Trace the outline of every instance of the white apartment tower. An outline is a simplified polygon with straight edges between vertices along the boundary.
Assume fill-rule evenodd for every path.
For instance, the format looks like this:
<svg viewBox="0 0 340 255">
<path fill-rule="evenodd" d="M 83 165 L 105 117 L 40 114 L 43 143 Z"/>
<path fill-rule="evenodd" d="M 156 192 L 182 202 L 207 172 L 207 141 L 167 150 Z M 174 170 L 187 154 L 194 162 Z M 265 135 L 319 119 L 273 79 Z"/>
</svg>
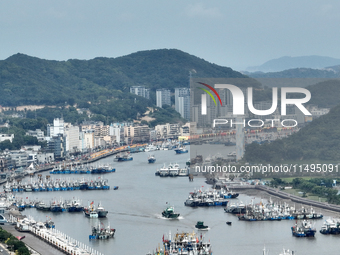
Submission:
<svg viewBox="0 0 340 255">
<path fill-rule="evenodd" d="M 188 88 L 175 88 L 175 110 L 180 113 L 182 118 L 184 118 L 188 120 L 190 120 L 190 89 Z"/>
<path fill-rule="evenodd" d="M 76 152 L 79 148 L 79 141 L 80 143 L 79 134 L 79 127 L 77 126 L 67 125 L 65 129 L 66 143 L 66 151 L 72 152 Z"/>
<path fill-rule="evenodd" d="M 170 90 L 164 89 L 160 89 L 156 90 L 156 103 L 157 107 L 163 108 L 161 107 L 164 105 L 170 105 L 171 107 L 171 94 Z"/>
<path fill-rule="evenodd" d="M 141 96 L 145 98 L 149 99 L 149 89 L 147 89 L 143 86 L 132 86 L 134 87 L 130 87 L 130 93 L 135 94 L 139 96 Z"/>
</svg>

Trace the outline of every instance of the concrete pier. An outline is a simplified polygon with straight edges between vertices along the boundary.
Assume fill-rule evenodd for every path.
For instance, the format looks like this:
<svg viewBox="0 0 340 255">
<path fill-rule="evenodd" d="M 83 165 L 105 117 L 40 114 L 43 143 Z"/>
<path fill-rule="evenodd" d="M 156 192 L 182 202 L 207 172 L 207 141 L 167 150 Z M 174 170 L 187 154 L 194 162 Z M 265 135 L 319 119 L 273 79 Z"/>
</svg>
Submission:
<svg viewBox="0 0 340 255">
<path fill-rule="evenodd" d="M 4 229 L 11 233 L 15 236 L 26 236 L 22 241 L 34 250 L 41 254 L 46 255 L 56 255 L 60 254 L 77 255 L 103 255 L 103 254 L 69 236 L 54 228 L 46 228 L 42 222 L 36 222 L 31 218 L 20 219 L 10 215 L 10 221 L 14 224 L 16 224 L 16 228 L 14 225 L 4 225 Z"/>
</svg>

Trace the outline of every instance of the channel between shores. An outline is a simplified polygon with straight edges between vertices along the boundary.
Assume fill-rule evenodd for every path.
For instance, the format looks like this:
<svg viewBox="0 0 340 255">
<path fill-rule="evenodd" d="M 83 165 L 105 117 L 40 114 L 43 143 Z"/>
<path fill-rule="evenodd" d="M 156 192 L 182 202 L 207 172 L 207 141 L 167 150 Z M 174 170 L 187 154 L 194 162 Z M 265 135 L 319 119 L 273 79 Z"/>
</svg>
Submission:
<svg viewBox="0 0 340 255">
<path fill-rule="evenodd" d="M 290 194 L 284 192 L 267 186 L 261 185 L 231 185 L 229 186 L 225 186 L 229 189 L 234 190 L 246 190 L 250 189 L 260 191 L 262 191 L 274 196 L 277 197 L 284 199 L 288 199 L 294 202 L 306 205 L 324 209 L 335 212 L 340 212 L 340 205 L 329 204 L 329 203 L 315 201 Z"/>
</svg>

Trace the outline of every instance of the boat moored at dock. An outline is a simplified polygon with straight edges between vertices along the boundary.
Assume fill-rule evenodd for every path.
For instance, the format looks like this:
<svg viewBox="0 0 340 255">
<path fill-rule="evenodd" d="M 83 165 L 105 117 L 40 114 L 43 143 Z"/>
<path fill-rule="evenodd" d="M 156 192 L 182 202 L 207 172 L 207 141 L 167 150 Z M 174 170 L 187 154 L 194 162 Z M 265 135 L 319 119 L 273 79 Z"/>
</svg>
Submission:
<svg viewBox="0 0 340 255">
<path fill-rule="evenodd" d="M 186 232 L 180 233 L 176 233 L 172 238 L 171 231 L 167 237 L 163 236 L 163 245 L 164 251 L 162 248 L 156 249 L 156 253 L 148 253 L 154 255 L 178 255 L 182 254 L 189 255 L 211 255 L 212 251 L 210 241 L 206 242 L 203 237 L 198 235 L 194 232 L 190 233 Z"/>
<path fill-rule="evenodd" d="M 227 206 L 228 202 L 228 200 L 224 197 L 225 191 L 224 189 L 218 190 L 214 189 L 210 190 L 206 190 L 206 191 L 200 189 L 196 191 L 190 193 L 188 199 L 183 203 L 187 206 L 193 207 L 214 206 Z"/>
<path fill-rule="evenodd" d="M 311 222 L 307 220 L 303 220 L 300 224 L 299 226 L 297 222 L 296 223 L 292 228 L 291 226 L 291 228 L 293 236 L 298 237 L 314 237 L 316 232 L 316 229 L 312 227 L 312 226 Z"/>
</svg>

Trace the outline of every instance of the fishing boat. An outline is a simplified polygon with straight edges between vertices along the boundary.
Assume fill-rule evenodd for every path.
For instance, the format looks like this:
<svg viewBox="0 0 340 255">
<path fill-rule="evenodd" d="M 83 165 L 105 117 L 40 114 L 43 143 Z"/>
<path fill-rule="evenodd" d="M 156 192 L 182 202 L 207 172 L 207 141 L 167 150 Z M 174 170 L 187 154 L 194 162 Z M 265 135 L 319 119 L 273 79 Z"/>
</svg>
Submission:
<svg viewBox="0 0 340 255">
<path fill-rule="evenodd" d="M 208 230 L 208 226 L 204 225 L 204 222 L 202 221 L 198 221 L 195 226 L 195 228 L 199 229 L 200 230 Z"/>
<path fill-rule="evenodd" d="M 98 214 L 95 209 L 94 204 L 94 202 L 92 201 L 89 207 L 85 208 L 84 209 L 84 213 L 86 217 L 93 218 L 98 218 Z"/>
<path fill-rule="evenodd" d="M 312 228 L 312 226 L 311 222 L 307 220 L 303 220 L 299 226 L 296 221 L 296 224 L 292 227 L 291 228 L 293 236 L 298 237 L 314 237 L 316 232 L 316 229 L 314 228 Z"/>
<path fill-rule="evenodd" d="M 283 249 L 283 251 L 278 255 L 293 255 L 295 254 L 294 251 L 290 251 L 290 250 Z M 269 251 L 264 247 L 263 251 L 263 255 L 268 255 L 269 253 Z"/>
<path fill-rule="evenodd" d="M 338 220 L 332 219 L 327 219 L 322 226 L 320 232 L 322 234 L 331 234 L 336 235 L 340 233 L 340 222 Z"/>
<path fill-rule="evenodd" d="M 69 201 L 66 205 L 67 211 L 70 212 L 81 212 L 85 209 L 84 208 L 81 204 L 80 200 L 73 200 Z"/>
<path fill-rule="evenodd" d="M 62 204 L 62 203 L 55 201 L 51 203 L 50 210 L 53 212 L 61 212 L 65 211 L 65 209 Z"/>
<path fill-rule="evenodd" d="M 176 154 L 179 154 L 188 153 L 188 148 L 187 150 L 185 146 L 180 146 L 175 149 Z"/>
<path fill-rule="evenodd" d="M 175 219 L 177 219 L 180 215 L 179 213 L 175 213 L 174 211 L 174 207 L 172 206 L 167 207 L 162 213 L 162 216 L 166 218 Z"/>
<path fill-rule="evenodd" d="M 191 255 L 211 255 L 212 253 L 210 241 L 206 242 L 202 236 L 202 235 L 198 236 L 195 232 L 190 233 L 186 232 L 180 233 L 176 233 L 172 238 L 171 231 L 167 237 L 163 236 L 163 246 L 164 250 L 159 248 L 157 249 L 155 253 L 147 253 L 150 255 L 178 255 L 182 254 Z"/>
<path fill-rule="evenodd" d="M 115 159 L 114 160 L 114 161 L 121 162 L 128 161 L 132 161 L 133 159 L 133 157 L 128 153 L 127 153 L 123 155 L 117 155 Z"/>
<path fill-rule="evenodd" d="M 83 180 L 79 182 L 79 188 L 80 190 L 84 190 L 88 189 L 88 184 L 83 178 Z"/>
<path fill-rule="evenodd" d="M 153 155 L 149 155 L 148 158 L 148 163 L 154 163 L 156 160 L 155 156 Z"/>
<path fill-rule="evenodd" d="M 55 228 L 55 224 L 54 223 L 51 219 L 52 218 L 49 219 L 44 222 L 44 226 L 47 228 Z"/>
<path fill-rule="evenodd" d="M 89 239 L 106 239 L 113 238 L 116 230 L 109 227 L 105 228 L 102 226 L 99 225 L 103 223 L 99 223 L 97 227 L 92 227 L 92 233 L 93 234 L 89 235 Z"/>
<path fill-rule="evenodd" d="M 50 211 L 51 207 L 50 205 L 47 205 L 43 202 L 38 202 L 40 203 L 36 204 L 36 208 L 37 210 Z"/>
<path fill-rule="evenodd" d="M 146 152 L 150 152 L 158 150 L 159 149 L 155 146 L 151 144 L 147 146 L 146 146 L 144 150 Z"/>
<path fill-rule="evenodd" d="M 283 249 L 283 252 L 278 255 L 294 255 L 295 254 L 294 251 L 290 251 L 290 250 Z"/>
<path fill-rule="evenodd" d="M 224 191 L 220 190 L 216 190 L 216 189 L 204 191 L 200 189 L 200 190 L 192 192 L 190 192 L 189 196 L 185 202 L 183 203 L 187 206 L 193 207 L 202 206 L 227 206 L 228 202 L 228 201 L 224 196 Z"/>
<path fill-rule="evenodd" d="M 101 218 L 106 217 L 108 213 L 108 211 L 104 209 L 104 207 L 100 204 L 102 203 L 99 203 L 97 208 L 96 211 L 98 213 L 98 217 Z"/>
</svg>

